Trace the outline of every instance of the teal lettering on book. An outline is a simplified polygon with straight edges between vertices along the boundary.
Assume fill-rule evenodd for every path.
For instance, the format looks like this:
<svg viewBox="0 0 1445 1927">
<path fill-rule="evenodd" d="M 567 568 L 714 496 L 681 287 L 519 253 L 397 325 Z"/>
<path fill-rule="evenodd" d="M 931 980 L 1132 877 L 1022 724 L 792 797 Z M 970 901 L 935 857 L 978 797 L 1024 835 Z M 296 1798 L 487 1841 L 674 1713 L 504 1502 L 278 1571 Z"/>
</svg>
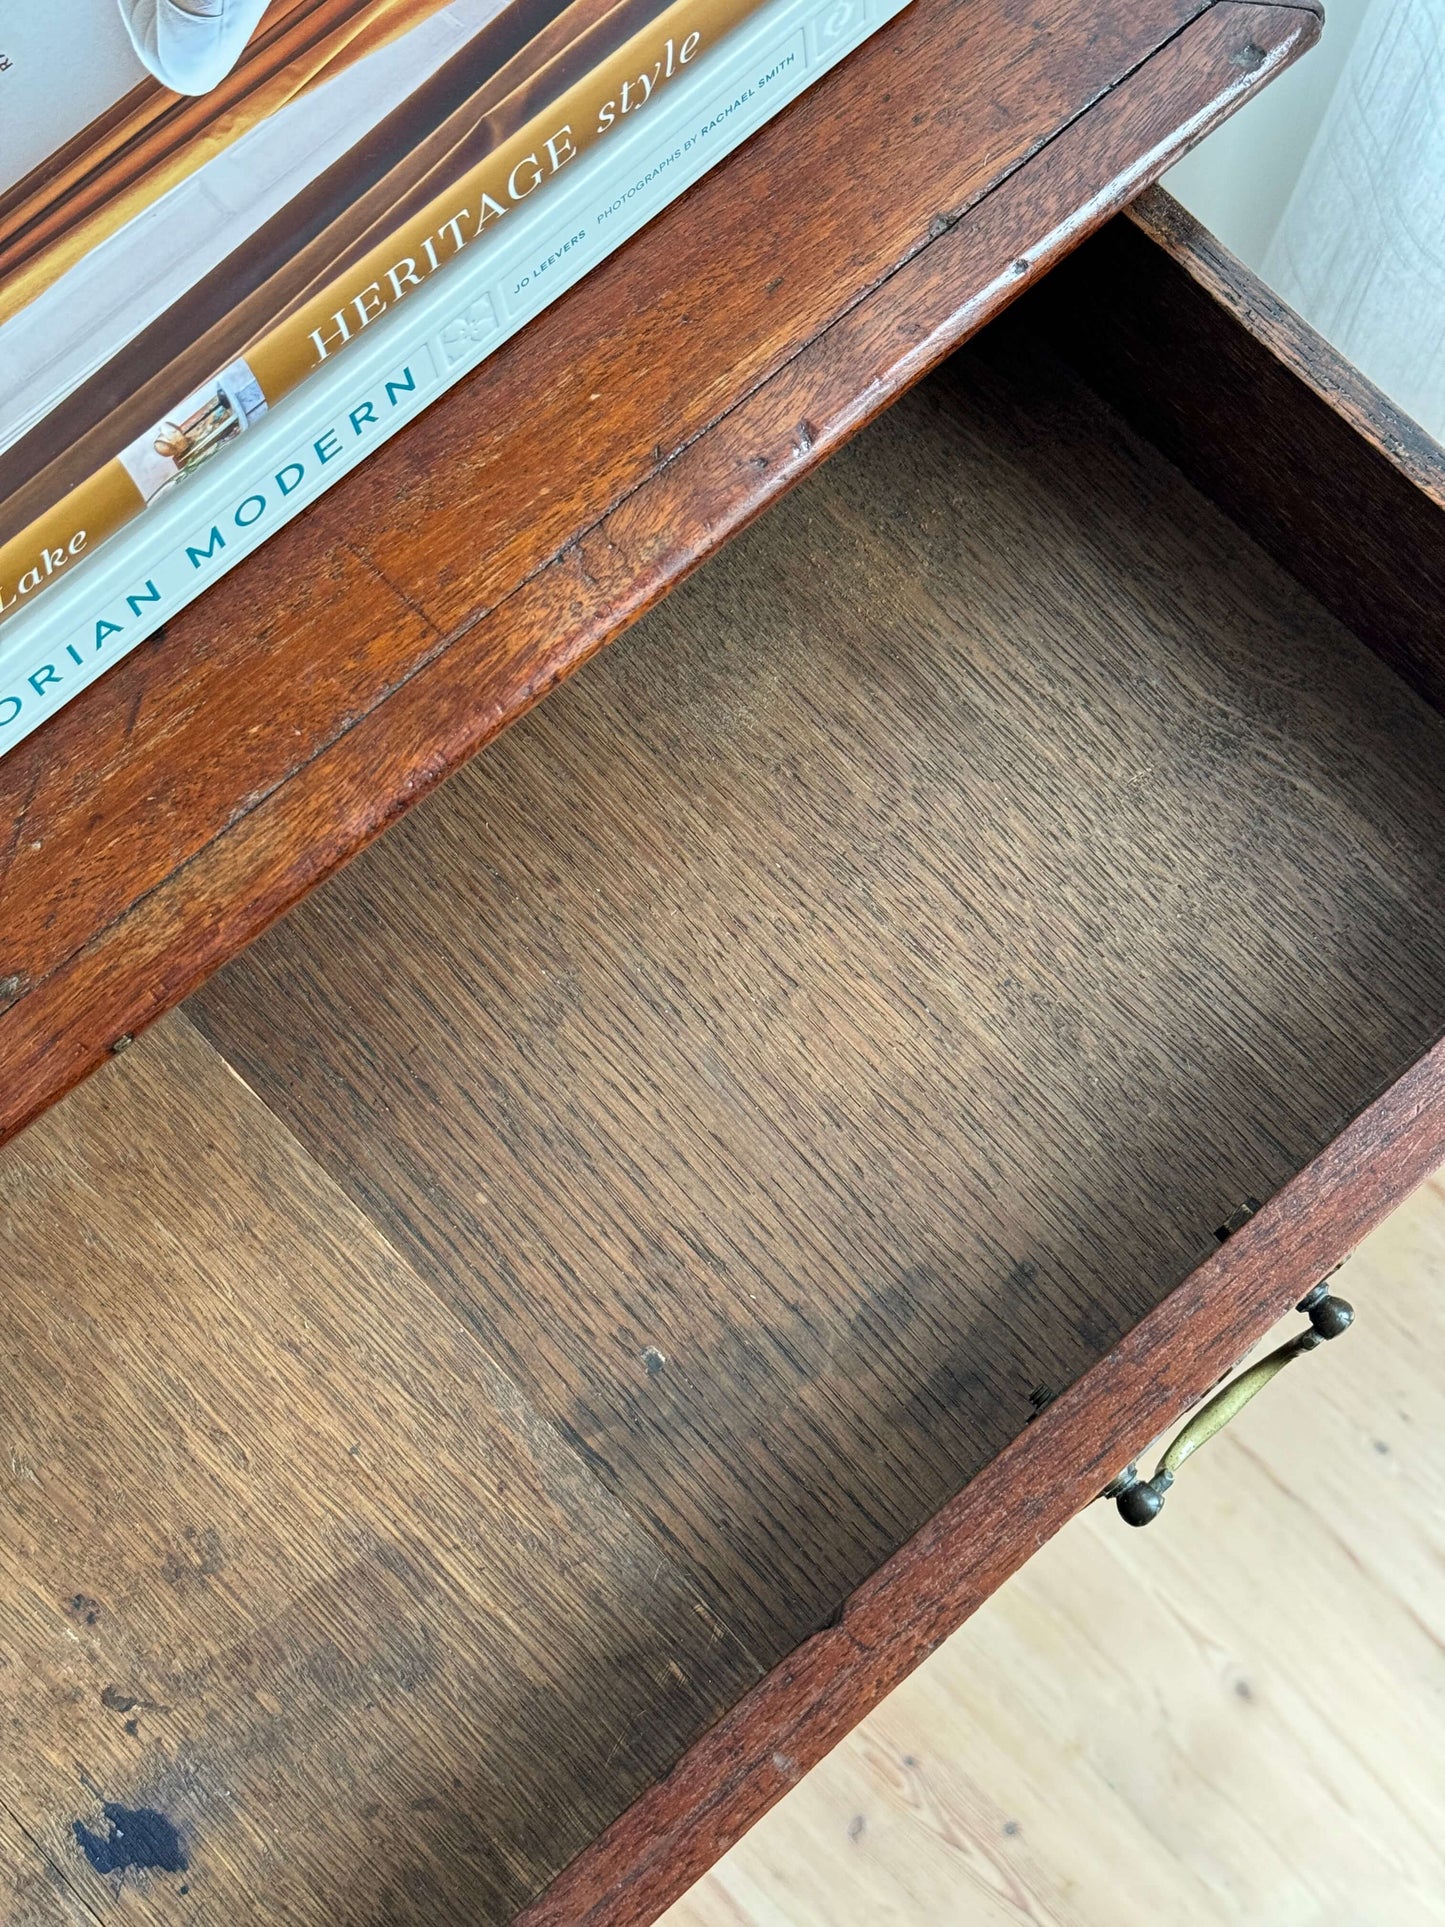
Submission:
<svg viewBox="0 0 1445 1927">
<path fill-rule="evenodd" d="M 186 554 L 193 568 L 200 568 L 204 562 L 213 558 L 215 554 L 224 549 L 225 540 L 218 525 L 212 527 L 207 547 L 203 550 L 191 545 L 187 545 Z"/>
<path fill-rule="evenodd" d="M 40 664 L 25 677 L 25 683 L 36 698 L 47 697 L 47 692 L 64 684 L 66 679 L 54 662 Z M 148 578 L 143 589 L 136 589 L 125 595 L 124 600 L 132 616 L 140 619 L 144 606 L 161 601 L 161 591 L 153 578 Z M 100 653 L 111 637 L 125 633 L 125 624 L 100 616 L 93 622 L 93 652 Z M 9 693 L 0 698 L 0 730 L 18 722 L 24 713 L 25 703 L 21 695 Z M 64 654 L 76 668 L 86 668 L 85 658 L 74 642 L 64 644 Z"/>
<path fill-rule="evenodd" d="M 352 440 L 362 437 L 368 429 L 380 429 L 379 406 L 394 411 L 419 392 L 415 367 L 410 362 L 380 384 L 381 393 L 354 406 L 344 415 L 344 425 L 330 426 L 312 440 L 308 453 L 318 471 L 344 453 L 344 438 L 348 431 Z M 204 540 L 187 543 L 184 556 L 194 571 L 219 558 L 227 548 L 227 537 L 220 522 L 213 524 Z M 302 457 L 283 464 L 272 478 L 278 501 L 285 499 L 305 483 L 313 472 Z M 241 531 L 260 521 L 272 505 L 265 492 L 257 491 L 245 497 L 230 513 L 229 521 Z"/>
</svg>

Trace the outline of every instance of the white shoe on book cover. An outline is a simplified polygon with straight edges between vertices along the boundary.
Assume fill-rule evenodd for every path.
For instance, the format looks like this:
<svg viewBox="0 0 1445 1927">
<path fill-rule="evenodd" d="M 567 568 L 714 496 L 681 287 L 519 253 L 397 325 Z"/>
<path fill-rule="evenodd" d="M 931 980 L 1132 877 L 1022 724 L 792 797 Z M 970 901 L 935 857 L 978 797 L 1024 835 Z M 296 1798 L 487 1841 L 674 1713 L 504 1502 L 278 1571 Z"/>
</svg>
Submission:
<svg viewBox="0 0 1445 1927">
<path fill-rule="evenodd" d="M 198 95 L 210 91 L 233 69 L 270 0 L 118 0 L 121 14 L 138 57 L 156 78 L 176 93 Z"/>
</svg>

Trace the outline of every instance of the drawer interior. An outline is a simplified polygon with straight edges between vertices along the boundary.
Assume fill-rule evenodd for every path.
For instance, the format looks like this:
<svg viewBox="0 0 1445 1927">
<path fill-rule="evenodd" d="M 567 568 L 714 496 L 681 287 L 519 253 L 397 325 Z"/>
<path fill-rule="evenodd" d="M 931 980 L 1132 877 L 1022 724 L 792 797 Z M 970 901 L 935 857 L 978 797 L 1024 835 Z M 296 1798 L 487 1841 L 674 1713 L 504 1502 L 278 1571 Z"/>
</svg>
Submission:
<svg viewBox="0 0 1445 1927">
<path fill-rule="evenodd" d="M 14 1725 L 39 1739 L 0 1766 L 0 1804 L 23 1816 L 49 1867 L 108 1853 L 103 1807 L 177 1827 L 195 1900 L 229 1918 L 263 1887 L 278 1918 L 508 1919 L 732 1707 L 779 1787 L 797 1765 L 773 1711 L 796 1687 L 836 1730 L 835 1672 L 948 1615 L 895 1589 L 788 1665 L 761 1714 L 748 1690 L 1013 1439 L 1037 1443 L 1064 1491 L 1084 1489 L 1044 1409 L 1437 1036 L 1445 1008 L 1445 808 L 1439 517 L 1431 495 L 1323 401 L 1306 436 L 1285 376 L 1212 298 L 1183 309 L 1177 253 L 1116 222 L 120 1059 L 23 1133 L 0 1159 L 0 1270 L 12 1440 L 1 1546 Z M 685 1765 L 664 1788 L 714 1843 L 732 1823 Z M 1266 460 L 1230 462 L 1219 411 L 1254 433 L 1269 395 Z M 1190 314 L 1198 353 L 1168 345 Z"/>
<path fill-rule="evenodd" d="M 759 1664 L 771 1662 L 828 1619 L 848 1591 L 1190 1270 L 1247 1201 L 1265 1199 L 1438 1034 L 1445 1009 L 1445 721 L 1061 361 L 1026 303 L 954 357 L 548 701 L 189 1001 L 189 1017 L 320 1166 L 360 1206 Z"/>
</svg>

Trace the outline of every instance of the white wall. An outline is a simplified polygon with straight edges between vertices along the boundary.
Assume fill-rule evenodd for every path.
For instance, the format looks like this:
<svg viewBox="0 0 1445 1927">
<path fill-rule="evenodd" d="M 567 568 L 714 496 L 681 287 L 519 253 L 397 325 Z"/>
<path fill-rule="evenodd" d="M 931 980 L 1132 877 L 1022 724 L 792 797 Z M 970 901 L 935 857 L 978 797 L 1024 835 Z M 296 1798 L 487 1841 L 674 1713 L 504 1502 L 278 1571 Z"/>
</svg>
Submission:
<svg viewBox="0 0 1445 1927">
<path fill-rule="evenodd" d="M 1445 439 L 1445 0 L 1331 0 L 1323 41 L 1191 154 L 1166 179 L 1171 190 L 1286 301 L 1431 434 Z"/>
<path fill-rule="evenodd" d="M 1163 184 L 1250 268 L 1259 271 L 1364 17 L 1369 0 L 1327 0 L 1327 20 L 1320 42 L 1235 114 L 1168 174 Z"/>
</svg>

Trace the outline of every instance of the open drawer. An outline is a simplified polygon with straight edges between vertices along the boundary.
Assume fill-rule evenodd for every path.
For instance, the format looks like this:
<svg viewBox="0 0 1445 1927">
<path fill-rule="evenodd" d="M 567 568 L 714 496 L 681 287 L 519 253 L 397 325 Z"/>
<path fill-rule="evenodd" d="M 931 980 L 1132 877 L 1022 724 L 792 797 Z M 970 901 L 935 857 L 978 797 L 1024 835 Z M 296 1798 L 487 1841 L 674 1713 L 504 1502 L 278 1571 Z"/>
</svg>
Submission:
<svg viewBox="0 0 1445 1927">
<path fill-rule="evenodd" d="M 23 1731 L 5 1801 L 55 1861 L 64 1859 L 82 1757 L 94 1792 L 177 1828 L 190 1888 L 233 1918 L 262 1890 L 283 1919 L 576 1921 L 647 1921 L 1445 1156 L 1445 741 L 1441 455 L 1156 194 L 919 384 L 600 658 L 4 1154 L 6 1256 L 24 1413 L 11 1561 L 32 1589 L 16 1635 Z M 56 1599 L 75 1647 L 54 1656 Z"/>
</svg>

